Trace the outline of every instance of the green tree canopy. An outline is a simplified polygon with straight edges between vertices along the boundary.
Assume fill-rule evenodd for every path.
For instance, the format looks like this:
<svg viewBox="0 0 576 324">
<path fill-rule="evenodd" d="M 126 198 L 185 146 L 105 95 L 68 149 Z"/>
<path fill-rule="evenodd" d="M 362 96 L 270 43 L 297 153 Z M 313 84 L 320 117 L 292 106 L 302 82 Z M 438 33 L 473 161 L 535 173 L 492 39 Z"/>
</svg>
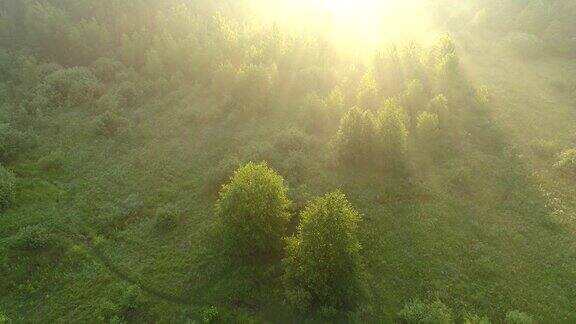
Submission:
<svg viewBox="0 0 576 324">
<path fill-rule="evenodd" d="M 309 202 L 301 214 L 301 221 L 296 235 L 288 239 L 287 255 L 283 262 L 285 267 L 284 281 L 288 300 L 296 308 L 303 311 L 315 306 L 342 309 L 353 306 L 361 291 L 360 285 L 361 279 L 361 245 L 357 237 L 358 225 L 362 218 L 348 201 L 344 194 L 340 192 L 333 192 Z"/>
<path fill-rule="evenodd" d="M 287 196 L 287 190 L 282 177 L 264 163 L 257 164 L 249 163 L 236 171 L 232 177 L 230 182 L 222 187 L 217 205 L 217 213 L 222 223 L 223 238 L 227 252 L 232 255 L 242 257 L 256 257 L 276 253 L 282 249 L 282 239 L 285 233 L 290 217 L 288 210 L 290 202 Z"/>
</svg>

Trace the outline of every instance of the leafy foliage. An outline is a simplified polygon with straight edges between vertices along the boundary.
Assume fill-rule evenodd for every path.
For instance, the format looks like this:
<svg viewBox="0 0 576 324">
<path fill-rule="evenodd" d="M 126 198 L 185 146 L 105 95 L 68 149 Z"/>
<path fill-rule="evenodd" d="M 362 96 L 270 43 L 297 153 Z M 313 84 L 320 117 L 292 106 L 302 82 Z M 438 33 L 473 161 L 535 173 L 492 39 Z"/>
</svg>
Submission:
<svg viewBox="0 0 576 324">
<path fill-rule="evenodd" d="M 341 192 L 333 192 L 309 202 L 302 212 L 297 234 L 287 240 L 287 256 L 283 261 L 285 273 L 283 278 L 288 301 L 297 309 L 303 311 L 316 307 L 332 307 L 336 309 L 345 309 L 351 307 L 356 303 L 361 292 L 361 276 L 362 268 L 360 254 L 361 246 L 357 236 L 358 227 L 361 217 Z"/>
<path fill-rule="evenodd" d="M 231 255 L 241 257 L 258 257 L 278 253 L 282 248 L 282 238 L 285 234 L 290 217 L 288 210 L 290 202 L 287 196 L 287 189 L 281 176 L 268 167 L 266 163 L 249 163 L 236 170 L 229 183 L 222 187 L 217 205 L 217 214 L 222 224 L 222 236 L 227 252 Z"/>
<path fill-rule="evenodd" d="M 436 324 L 447 324 L 454 323 L 450 309 L 438 299 L 431 303 L 425 303 L 415 300 L 406 304 L 403 309 L 399 313 L 399 317 L 404 323 L 415 324 L 433 323 Z"/>
</svg>

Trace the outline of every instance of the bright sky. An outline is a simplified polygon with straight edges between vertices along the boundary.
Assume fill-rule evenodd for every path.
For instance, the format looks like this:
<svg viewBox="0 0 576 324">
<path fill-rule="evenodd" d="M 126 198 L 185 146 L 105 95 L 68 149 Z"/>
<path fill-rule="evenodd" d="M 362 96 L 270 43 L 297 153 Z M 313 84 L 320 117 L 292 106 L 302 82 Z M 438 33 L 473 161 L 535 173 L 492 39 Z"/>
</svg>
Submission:
<svg viewBox="0 0 576 324">
<path fill-rule="evenodd" d="M 321 30 L 328 33 L 337 40 L 354 45 L 363 45 L 371 47 L 384 42 L 397 40 L 403 37 L 418 37 L 431 31 L 429 11 L 427 7 L 428 0 L 278 0 L 274 1 L 256 0 L 256 6 L 267 18 L 273 17 L 278 22 L 286 27 L 305 30 L 313 28 Z"/>
</svg>

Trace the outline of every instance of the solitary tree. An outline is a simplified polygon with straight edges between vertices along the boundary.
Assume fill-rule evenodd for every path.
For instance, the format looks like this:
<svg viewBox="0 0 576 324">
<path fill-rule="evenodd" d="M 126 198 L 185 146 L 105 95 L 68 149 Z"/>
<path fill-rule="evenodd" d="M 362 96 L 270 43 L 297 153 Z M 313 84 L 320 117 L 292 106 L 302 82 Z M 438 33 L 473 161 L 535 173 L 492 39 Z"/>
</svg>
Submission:
<svg viewBox="0 0 576 324">
<path fill-rule="evenodd" d="M 314 307 L 331 307 L 337 309 L 349 308 L 353 305 L 361 291 L 361 259 L 360 255 L 361 245 L 357 237 L 358 224 L 361 218 L 358 212 L 354 209 L 341 192 L 332 192 L 321 198 L 316 199 L 309 203 L 301 214 L 301 221 L 296 235 L 287 240 L 287 255 L 283 262 L 285 269 L 285 273 L 283 277 L 288 301 L 298 310 L 304 311 Z"/>
<path fill-rule="evenodd" d="M 282 239 L 285 234 L 286 227 L 289 221 L 287 190 L 282 177 L 268 167 L 266 163 L 249 163 L 236 171 L 231 179 L 230 183 L 223 186 L 217 204 L 217 213 L 222 223 L 222 233 L 226 249 L 229 254 L 240 257 L 257 257 L 279 252 L 282 247 Z"/>
</svg>

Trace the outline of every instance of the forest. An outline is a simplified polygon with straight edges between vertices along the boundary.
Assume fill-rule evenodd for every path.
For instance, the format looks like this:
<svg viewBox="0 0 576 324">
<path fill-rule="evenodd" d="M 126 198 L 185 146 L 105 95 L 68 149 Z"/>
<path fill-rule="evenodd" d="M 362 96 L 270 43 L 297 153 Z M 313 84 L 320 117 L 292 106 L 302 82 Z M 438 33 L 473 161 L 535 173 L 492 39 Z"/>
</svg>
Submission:
<svg viewBox="0 0 576 324">
<path fill-rule="evenodd" d="M 0 0 L 0 324 L 23 323 L 350 323 L 523 324 L 576 322 L 576 1 L 570 0 L 85 0 Z"/>
</svg>

